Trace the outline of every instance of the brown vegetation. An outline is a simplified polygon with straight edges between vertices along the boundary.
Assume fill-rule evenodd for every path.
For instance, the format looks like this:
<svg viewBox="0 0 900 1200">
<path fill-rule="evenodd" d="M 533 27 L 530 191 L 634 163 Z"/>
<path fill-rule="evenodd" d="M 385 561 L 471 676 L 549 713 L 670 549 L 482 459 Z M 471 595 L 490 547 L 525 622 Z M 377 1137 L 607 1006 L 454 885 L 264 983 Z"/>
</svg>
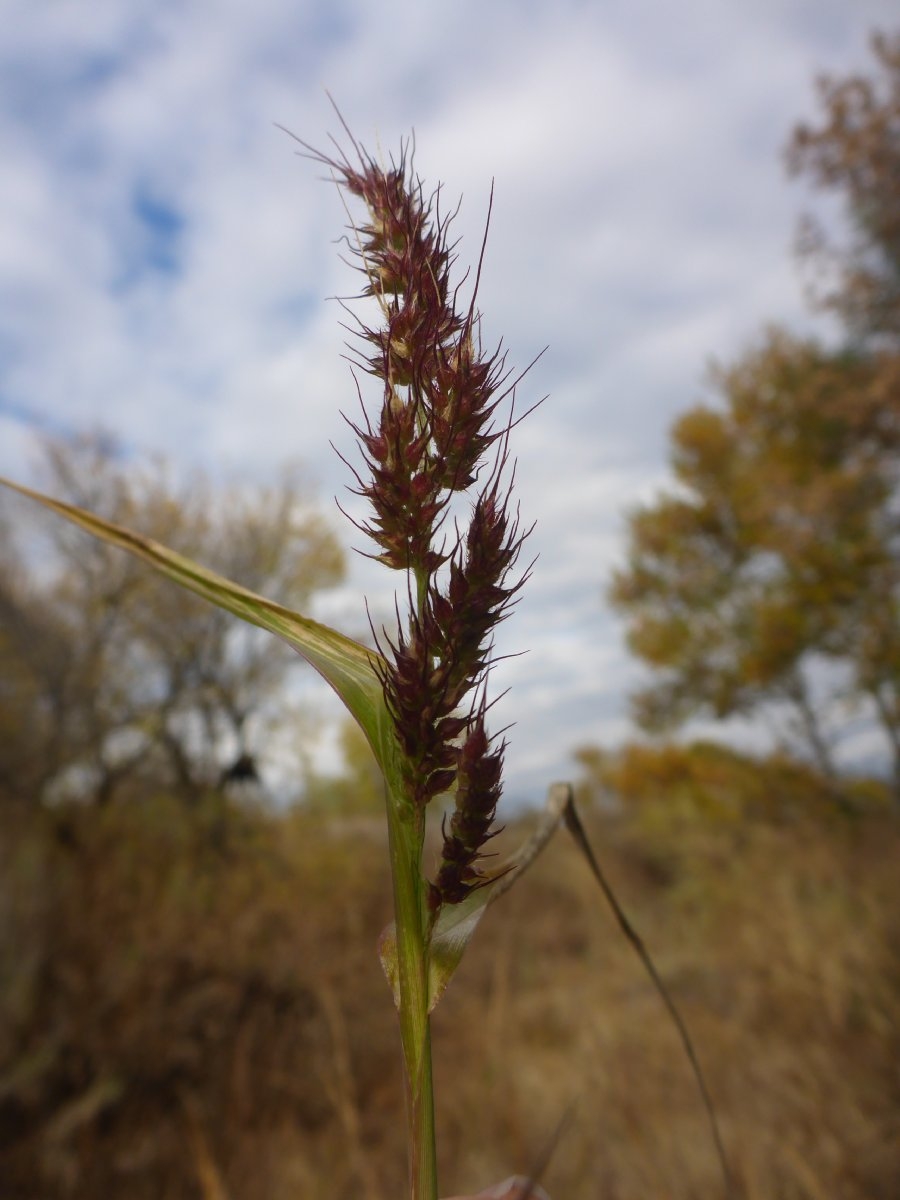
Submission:
<svg viewBox="0 0 900 1200">
<path fill-rule="evenodd" d="M 405 1157 L 401 1070 L 394 1015 L 373 947 L 391 907 L 380 821 L 355 818 L 346 825 L 296 812 L 276 818 L 213 799 L 192 811 L 161 796 L 154 804 L 32 813 L 2 839 L 0 953 L 4 983 L 0 1027 L 0 1194 L 13 1199 L 266 1200 L 284 1197 L 394 1197 L 404 1189 Z M 661 821 L 644 805 L 638 817 L 593 818 L 591 834 L 621 899 L 648 943 L 694 1035 L 719 1113 L 741 1197 L 893 1197 L 900 1174 L 900 886 L 896 880 L 900 829 L 886 817 L 701 822 L 680 810 Z M 551 1195 L 564 1198 L 717 1196 L 722 1187 L 703 1111 L 677 1039 L 653 990 L 613 923 L 574 849 L 560 836 L 530 874 L 487 918 L 434 1023 L 442 1191 L 465 1191 L 534 1165 L 569 1105 L 573 1109 L 544 1178 Z"/>
</svg>

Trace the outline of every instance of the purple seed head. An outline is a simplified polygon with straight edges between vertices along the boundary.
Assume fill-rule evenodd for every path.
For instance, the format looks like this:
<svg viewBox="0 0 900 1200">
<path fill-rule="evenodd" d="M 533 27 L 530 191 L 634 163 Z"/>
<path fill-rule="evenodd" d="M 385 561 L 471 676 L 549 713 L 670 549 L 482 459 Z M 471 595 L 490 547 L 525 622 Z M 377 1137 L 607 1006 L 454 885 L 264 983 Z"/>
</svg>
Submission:
<svg viewBox="0 0 900 1200">
<path fill-rule="evenodd" d="M 486 731 L 484 687 L 495 627 L 507 614 L 529 572 L 513 577 L 524 538 L 504 477 L 512 418 L 497 426 L 497 409 L 514 391 L 501 350 L 483 354 L 474 297 L 463 307 L 450 278 L 455 259 L 448 236 L 452 218 L 441 213 L 439 188 L 428 198 L 414 173 L 408 144 L 402 147 L 399 161 L 384 167 L 361 149 L 349 133 L 355 161 L 338 148 L 334 157 L 311 151 L 316 160 L 328 166 L 341 188 L 365 202 L 366 218 L 351 228 L 348 240 L 364 281 L 361 295 L 377 299 L 380 319 L 374 326 L 357 320 L 358 367 L 382 383 L 378 416 L 350 423 L 360 445 L 366 471 L 355 472 L 355 492 L 369 502 L 370 516 L 357 526 L 376 544 L 376 559 L 407 574 L 411 612 L 393 636 L 383 633 L 378 639 L 383 655 L 381 682 L 401 753 L 407 801 L 419 808 L 456 785 L 456 809 L 445 827 L 442 861 L 430 890 L 432 908 L 459 901 L 485 881 L 476 868 L 500 799 L 504 743 L 494 744 Z M 469 522 L 449 538 L 444 527 L 452 497 L 471 491 Z"/>
</svg>

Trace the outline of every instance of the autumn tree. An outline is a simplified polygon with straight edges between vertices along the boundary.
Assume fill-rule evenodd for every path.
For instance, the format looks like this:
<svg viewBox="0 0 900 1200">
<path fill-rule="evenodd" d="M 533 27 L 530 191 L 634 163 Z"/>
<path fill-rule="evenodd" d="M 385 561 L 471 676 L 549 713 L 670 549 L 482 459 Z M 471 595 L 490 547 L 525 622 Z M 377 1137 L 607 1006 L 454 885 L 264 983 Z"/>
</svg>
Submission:
<svg viewBox="0 0 900 1200">
<path fill-rule="evenodd" d="M 801 123 L 795 130 L 787 149 L 787 164 L 792 173 L 808 178 L 818 188 L 834 194 L 842 201 L 849 233 L 842 241 L 828 235 L 821 223 L 808 216 L 801 222 L 801 252 L 826 277 L 818 299 L 841 317 L 850 335 L 871 344 L 884 344 L 896 350 L 900 336 L 900 61 L 900 34 L 876 34 L 871 41 L 877 69 L 872 76 L 854 75 L 841 80 L 826 76 L 818 80 L 819 96 L 824 112 L 821 124 Z"/>
<path fill-rule="evenodd" d="M 880 724 L 892 751 L 896 795 L 900 799 L 900 378 L 900 39 L 879 38 L 874 47 L 886 80 L 822 81 L 826 115 L 822 128 L 799 127 L 791 142 L 790 163 L 844 197 L 853 231 L 824 301 L 846 321 L 843 345 L 829 346 L 773 328 L 736 363 L 713 370 L 714 403 L 689 410 L 673 427 L 671 442 L 675 487 L 629 516 L 629 564 L 614 577 L 610 598 L 627 617 L 630 646 L 655 670 L 655 681 L 634 697 L 638 719 L 651 730 L 676 726 L 693 715 L 745 716 L 773 703 L 790 712 L 820 771 L 836 780 L 833 737 L 822 720 L 822 696 L 862 707 Z M 834 265 L 837 254 L 823 236 L 806 244 Z"/>
<path fill-rule="evenodd" d="M 623 805 L 650 829 L 672 831 L 685 820 L 689 823 L 699 817 L 724 825 L 741 822 L 747 818 L 813 817 L 829 813 L 834 803 L 833 788 L 810 764 L 782 752 L 765 755 L 753 755 L 713 741 L 696 740 L 686 745 L 667 741 L 652 744 L 628 742 L 612 751 L 587 746 L 575 754 L 582 772 L 578 788 L 583 799 L 600 807 L 608 804 Z M 856 804 L 884 808 L 887 797 L 885 785 L 870 779 L 854 779 L 845 785 Z"/>
<path fill-rule="evenodd" d="M 108 802 L 123 786 L 166 787 L 188 799 L 229 778 L 254 778 L 276 727 L 299 716 L 286 694 L 287 677 L 301 662 L 287 645 L 234 622 L 224 613 L 156 580 L 135 561 L 61 523 L 43 523 L 28 565 L 9 530 L 0 541 L 0 726 L 11 728 L 0 750 L 0 788 L 28 799 L 75 793 Z M 252 589 L 303 607 L 315 591 L 336 584 L 343 575 L 343 553 L 325 519 L 306 501 L 296 473 L 261 491 L 214 485 L 200 476 L 177 485 L 163 462 L 140 469 L 124 462 L 102 437 L 47 444 L 47 470 L 54 493 L 173 546 Z"/>
</svg>

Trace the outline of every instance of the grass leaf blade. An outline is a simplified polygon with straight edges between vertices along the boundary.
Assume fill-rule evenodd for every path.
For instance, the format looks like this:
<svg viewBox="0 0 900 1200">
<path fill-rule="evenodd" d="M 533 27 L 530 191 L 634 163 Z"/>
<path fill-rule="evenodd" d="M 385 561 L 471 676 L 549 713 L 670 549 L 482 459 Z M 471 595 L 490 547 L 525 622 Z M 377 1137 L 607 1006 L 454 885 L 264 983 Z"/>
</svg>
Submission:
<svg viewBox="0 0 900 1200">
<path fill-rule="evenodd" d="M 143 560 L 159 574 L 249 623 L 273 633 L 291 644 L 312 667 L 331 685 L 365 733 L 380 764 L 386 772 L 394 760 L 394 740 L 377 671 L 379 655 L 341 633 L 248 590 L 151 539 L 80 508 L 1 477 L 0 483 L 37 503 L 78 526 L 94 536 Z"/>
<path fill-rule="evenodd" d="M 588 838 L 574 804 L 574 796 L 570 786 L 563 812 L 564 822 L 600 887 L 626 939 L 635 951 L 665 1007 L 679 1037 L 694 1076 L 709 1123 L 711 1133 L 722 1171 L 726 1198 L 733 1197 L 732 1176 L 712 1098 L 691 1037 L 684 1020 L 642 939 L 629 921 L 601 867 Z"/>
</svg>

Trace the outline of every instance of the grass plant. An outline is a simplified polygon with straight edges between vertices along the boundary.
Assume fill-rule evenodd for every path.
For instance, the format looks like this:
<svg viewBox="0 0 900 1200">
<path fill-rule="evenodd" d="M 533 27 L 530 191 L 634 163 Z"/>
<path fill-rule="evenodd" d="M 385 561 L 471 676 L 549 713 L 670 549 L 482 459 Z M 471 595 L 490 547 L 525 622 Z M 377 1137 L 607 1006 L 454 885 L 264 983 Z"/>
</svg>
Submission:
<svg viewBox="0 0 900 1200">
<path fill-rule="evenodd" d="M 126 549 L 196 594 L 290 641 L 329 682 L 363 730 L 384 778 L 395 921 L 380 938 L 380 954 L 398 1010 L 405 1069 L 410 1153 L 410 1194 L 414 1200 L 437 1200 L 437 1175 L 429 1018 L 498 882 L 506 889 L 546 836 L 518 856 L 488 868 L 485 854 L 502 789 L 504 736 L 489 732 L 487 682 L 494 633 L 529 575 L 516 567 L 526 536 L 511 497 L 513 471 L 510 454 L 515 384 L 500 350 L 484 353 L 476 304 L 481 261 L 467 303 L 451 277 L 455 259 L 439 188 L 429 197 L 414 172 L 409 145 L 402 146 L 399 160 L 383 166 L 359 147 L 346 128 L 351 158 L 338 147 L 330 156 L 305 148 L 310 157 L 325 165 L 351 201 L 363 201 L 366 216 L 351 225 L 349 241 L 364 281 L 361 295 L 374 303 L 379 322 L 356 321 L 357 371 L 378 381 L 374 415 L 361 402 L 361 416 L 349 421 L 361 448 L 362 466 L 351 467 L 356 493 L 368 503 L 370 515 L 357 526 L 374 544 L 373 556 L 399 576 L 396 629 L 373 629 L 373 650 L 272 601 L 262 598 L 137 533 L 23 487 L 17 488 L 100 538 Z M 435 798 L 452 792 L 455 806 L 443 826 L 438 867 L 429 874 L 423 860 L 427 808 Z"/>
<path fill-rule="evenodd" d="M 368 741 L 383 778 L 394 920 L 379 936 L 379 953 L 398 1011 L 404 1067 L 411 1199 L 438 1200 L 438 1173 L 430 1018 L 484 912 L 531 865 L 563 818 L 673 1018 L 696 1075 L 730 1192 L 724 1151 L 709 1098 L 687 1030 L 646 950 L 621 910 L 588 844 L 566 784 L 551 789 L 546 816 L 518 850 L 507 856 L 491 855 L 506 746 L 502 731 L 489 731 L 488 681 L 495 629 L 513 607 L 531 569 L 519 562 L 528 531 L 512 498 L 516 376 L 508 369 L 503 349 L 484 351 L 477 300 L 484 244 L 464 302 L 465 277 L 454 281 L 455 252 L 439 188 L 429 195 L 415 174 L 409 144 L 386 166 L 362 150 L 345 127 L 350 149 L 323 154 L 303 144 L 305 154 L 328 169 L 350 204 L 362 203 L 364 216 L 351 219 L 348 241 L 363 282 L 360 297 L 378 317 L 373 323 L 354 314 L 353 353 L 361 414 L 348 420 L 362 453 L 359 467 L 349 464 L 356 494 L 368 507 L 356 527 L 370 540 L 372 556 L 398 576 L 395 627 L 374 629 L 371 649 L 273 600 L 265 599 L 131 530 L 16 484 L 9 485 L 95 535 L 135 555 L 181 586 L 290 642 L 334 688 Z M 425 852 L 429 807 L 441 796 L 452 796 L 452 808 L 441 823 L 436 868 L 429 869 Z M 343 1045 L 338 1010 L 328 992 L 320 1003 L 337 1050 Z M 188 1100 L 184 1112 L 195 1154 L 206 1163 L 200 1124 Z M 537 1195 L 537 1181 L 523 1179 L 491 1195 L 523 1199 Z M 356 1136 L 352 1108 L 342 1107 L 349 1141 Z M 115 1078 L 94 1103 L 114 1104 Z M 375 405 L 364 397 L 364 379 L 375 381 Z M 330 1086 L 340 1092 L 340 1071 Z"/>
</svg>

